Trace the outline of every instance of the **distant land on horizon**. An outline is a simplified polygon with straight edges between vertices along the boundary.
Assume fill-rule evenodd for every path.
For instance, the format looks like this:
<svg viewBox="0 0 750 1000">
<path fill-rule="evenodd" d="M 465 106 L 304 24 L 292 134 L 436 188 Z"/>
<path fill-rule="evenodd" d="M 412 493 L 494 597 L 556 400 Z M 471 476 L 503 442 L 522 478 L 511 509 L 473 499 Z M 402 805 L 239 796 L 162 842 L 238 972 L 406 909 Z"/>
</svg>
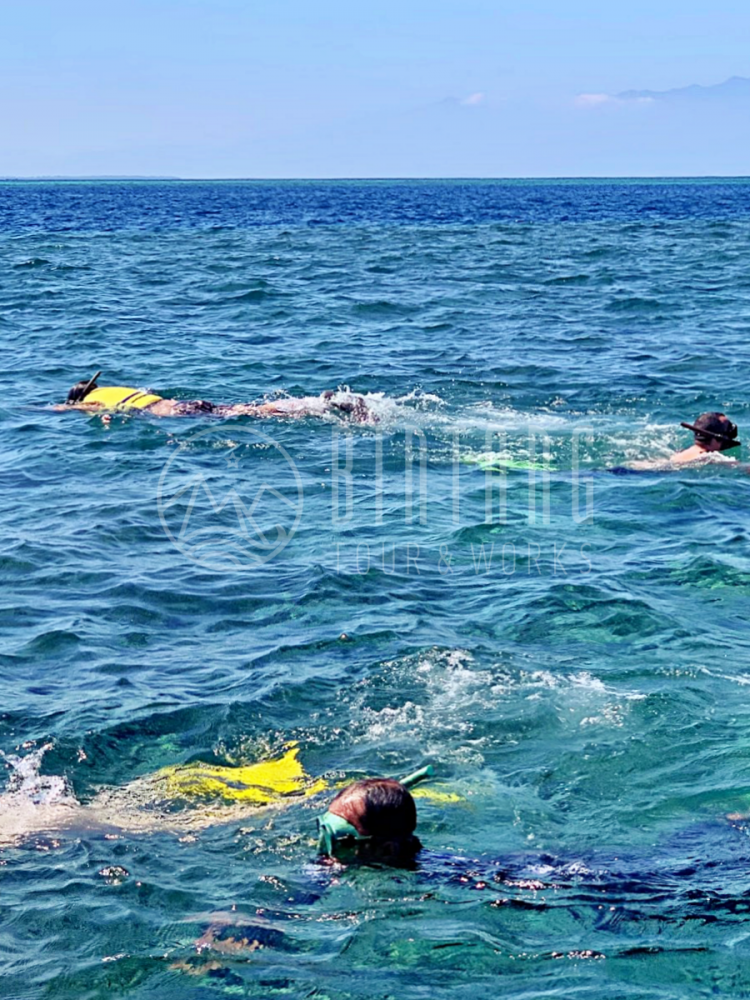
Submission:
<svg viewBox="0 0 750 1000">
<path fill-rule="evenodd" d="M 695 84 L 663 91 L 643 90 L 628 90 L 615 95 L 622 100 L 656 100 L 695 99 L 706 100 L 732 98 L 750 98 L 750 78 L 733 76 L 721 83 L 707 86 Z"/>
</svg>

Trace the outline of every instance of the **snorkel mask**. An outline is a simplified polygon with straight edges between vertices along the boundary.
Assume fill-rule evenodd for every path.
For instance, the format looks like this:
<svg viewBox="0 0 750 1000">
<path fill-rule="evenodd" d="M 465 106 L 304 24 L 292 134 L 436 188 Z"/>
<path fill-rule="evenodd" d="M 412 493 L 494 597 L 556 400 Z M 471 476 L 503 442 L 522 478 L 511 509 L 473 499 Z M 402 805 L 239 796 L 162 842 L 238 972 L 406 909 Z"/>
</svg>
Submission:
<svg viewBox="0 0 750 1000">
<path fill-rule="evenodd" d="M 319 837 L 318 844 L 318 854 L 333 856 L 335 845 L 340 841 L 349 839 L 360 842 L 373 840 L 372 836 L 361 834 L 350 822 L 335 814 L 328 811 L 317 819 Z M 400 784 L 409 789 L 421 781 L 434 776 L 434 769 L 431 764 L 426 766 L 400 780 Z"/>
</svg>

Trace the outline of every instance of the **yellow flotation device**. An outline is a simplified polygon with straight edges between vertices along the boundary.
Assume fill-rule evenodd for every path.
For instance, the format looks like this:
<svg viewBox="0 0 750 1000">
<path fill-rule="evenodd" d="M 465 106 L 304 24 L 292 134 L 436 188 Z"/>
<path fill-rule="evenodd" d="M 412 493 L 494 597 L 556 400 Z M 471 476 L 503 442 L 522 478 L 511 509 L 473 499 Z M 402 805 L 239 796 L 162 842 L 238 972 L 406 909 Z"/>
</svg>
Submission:
<svg viewBox="0 0 750 1000">
<path fill-rule="evenodd" d="M 290 796 L 308 797 L 326 789 L 328 785 L 324 779 L 312 779 L 304 770 L 298 759 L 299 747 L 291 746 L 280 758 L 239 767 L 211 765 L 199 762 L 167 767 L 158 772 L 157 776 L 164 784 L 169 798 L 187 798 L 222 799 L 235 802 L 240 801 L 261 805 L 270 804 Z"/>
<path fill-rule="evenodd" d="M 150 781 L 158 786 L 165 798 L 171 800 L 221 800 L 225 802 L 242 802 L 261 807 L 292 797 L 306 798 L 327 790 L 337 790 L 349 784 L 347 780 L 330 783 L 322 778 L 314 778 L 307 773 L 298 759 L 299 749 L 298 744 L 289 744 L 281 757 L 243 766 L 221 766 L 198 761 L 185 764 L 167 766 L 151 776 Z M 439 805 L 465 802 L 462 796 L 441 789 L 418 787 L 411 794 Z"/>
<path fill-rule="evenodd" d="M 116 387 L 103 387 L 95 388 L 86 395 L 82 401 L 86 404 L 94 404 L 99 405 L 108 410 L 119 410 L 144 409 L 156 402 L 160 401 L 163 397 L 131 387 L 114 386 Z"/>
<path fill-rule="evenodd" d="M 464 797 L 452 792 L 447 792 L 432 788 L 419 788 L 413 790 L 411 793 L 414 798 L 419 798 L 427 800 L 439 805 L 446 804 L 452 804 L 466 801 Z"/>
</svg>

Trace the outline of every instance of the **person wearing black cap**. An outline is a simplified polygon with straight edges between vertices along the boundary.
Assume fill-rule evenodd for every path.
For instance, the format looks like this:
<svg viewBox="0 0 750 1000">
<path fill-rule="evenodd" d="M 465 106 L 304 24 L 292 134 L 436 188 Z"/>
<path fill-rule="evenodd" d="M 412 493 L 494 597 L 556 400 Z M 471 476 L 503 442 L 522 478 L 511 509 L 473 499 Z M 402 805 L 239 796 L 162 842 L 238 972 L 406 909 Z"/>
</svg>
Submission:
<svg viewBox="0 0 750 1000">
<path fill-rule="evenodd" d="M 740 446 L 741 442 L 737 439 L 738 431 L 737 427 L 725 414 L 717 412 L 708 412 L 700 415 L 693 424 L 682 422 L 681 426 L 694 432 L 695 437 L 693 445 L 666 458 L 651 459 L 629 463 L 628 466 L 618 466 L 611 470 L 617 474 L 664 469 L 710 459 L 712 455 L 727 451 Z"/>
<path fill-rule="evenodd" d="M 674 464 L 684 464 L 703 459 L 710 453 L 726 451 L 740 446 L 741 442 L 737 440 L 738 434 L 738 428 L 725 414 L 717 412 L 708 412 L 700 415 L 693 424 L 681 421 L 681 426 L 693 432 L 695 437 L 693 445 L 671 456 L 670 461 Z"/>
</svg>

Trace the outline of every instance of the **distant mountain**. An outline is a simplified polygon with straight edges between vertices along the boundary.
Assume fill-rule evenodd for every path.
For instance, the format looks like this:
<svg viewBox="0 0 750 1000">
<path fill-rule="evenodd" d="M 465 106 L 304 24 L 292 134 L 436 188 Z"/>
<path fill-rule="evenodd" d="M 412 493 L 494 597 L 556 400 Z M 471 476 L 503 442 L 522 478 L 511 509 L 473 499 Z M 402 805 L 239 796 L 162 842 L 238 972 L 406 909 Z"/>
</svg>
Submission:
<svg viewBox="0 0 750 1000">
<path fill-rule="evenodd" d="M 743 98 L 750 98 L 750 78 L 734 76 L 722 83 L 710 86 L 693 85 L 664 91 L 638 90 L 629 90 L 616 95 L 618 99 L 627 101 L 638 100 L 670 101 L 677 100 L 694 100 L 709 101 Z"/>
</svg>

